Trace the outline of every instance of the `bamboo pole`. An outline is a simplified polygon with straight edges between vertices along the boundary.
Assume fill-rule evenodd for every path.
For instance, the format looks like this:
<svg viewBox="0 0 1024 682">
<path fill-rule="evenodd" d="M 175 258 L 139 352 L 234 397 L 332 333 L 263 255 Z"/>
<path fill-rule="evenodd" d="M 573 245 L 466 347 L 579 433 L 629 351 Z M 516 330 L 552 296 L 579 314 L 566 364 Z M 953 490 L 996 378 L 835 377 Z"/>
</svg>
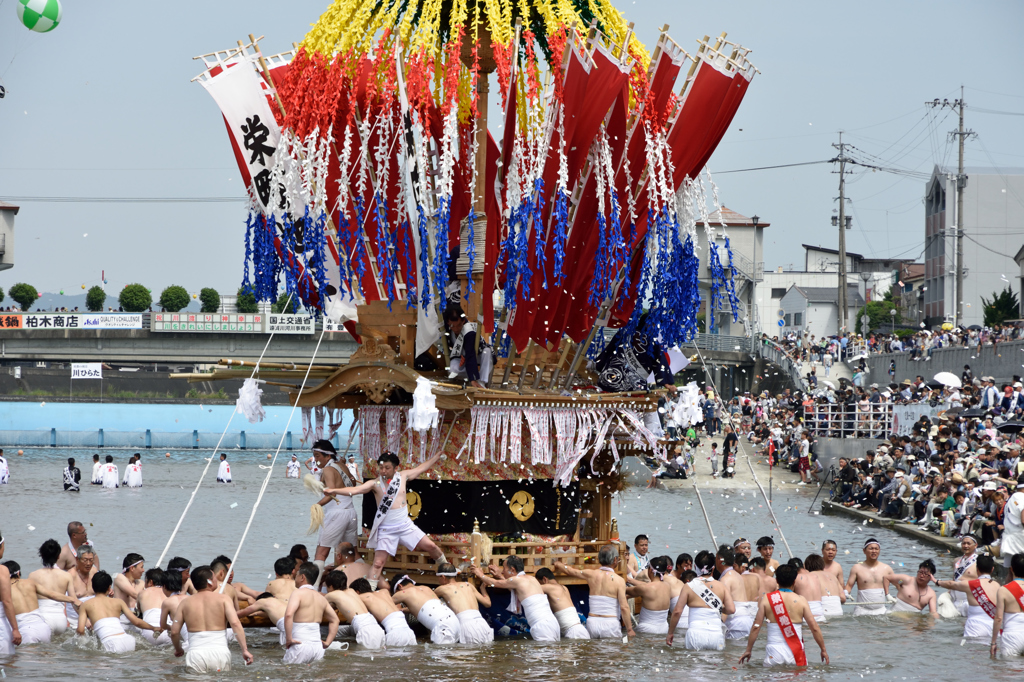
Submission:
<svg viewBox="0 0 1024 682">
<path fill-rule="evenodd" d="M 709 517 L 705 507 L 698 487 L 694 481 L 693 488 L 697 495 L 699 503 L 703 513 L 715 550 L 717 551 L 718 544 L 711 525 Z"/>
</svg>

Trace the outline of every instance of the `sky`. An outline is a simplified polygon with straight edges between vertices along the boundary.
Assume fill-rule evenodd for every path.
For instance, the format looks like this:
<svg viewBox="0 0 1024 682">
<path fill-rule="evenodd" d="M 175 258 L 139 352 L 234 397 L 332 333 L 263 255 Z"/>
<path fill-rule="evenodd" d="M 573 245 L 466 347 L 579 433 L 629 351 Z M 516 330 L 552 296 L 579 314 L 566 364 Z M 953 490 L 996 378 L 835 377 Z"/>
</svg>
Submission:
<svg viewBox="0 0 1024 682">
<path fill-rule="evenodd" d="M 203 70 L 193 56 L 231 47 L 250 33 L 266 36 L 261 45 L 267 55 L 291 48 L 328 5 L 326 0 L 124 3 L 105 0 L 63 0 L 63 22 L 49 34 L 34 34 L 17 21 L 16 0 L 0 0 L 0 82 L 8 91 L 0 103 L 0 196 L 17 203 L 15 267 L 0 273 L 0 288 L 25 280 L 41 291 L 76 290 L 98 283 L 104 271 L 110 292 L 139 281 L 157 293 L 170 283 L 196 292 L 207 285 L 232 294 L 242 278 L 245 203 L 48 203 L 28 201 L 27 197 L 242 197 L 243 187 L 219 112 L 201 86 L 189 81 Z M 967 166 L 1024 167 L 1024 116 L 975 111 L 1024 112 L 1024 84 L 1018 66 L 1024 62 L 1024 2 L 959 2 L 751 2 L 709 3 L 626 0 L 618 5 L 651 51 L 663 23 L 682 48 L 694 53 L 697 39 L 727 31 L 730 39 L 753 49 L 751 60 L 760 70 L 726 135 L 708 165 L 723 205 L 771 224 L 765 234 L 765 267 L 803 267 L 802 242 L 836 248 L 838 234 L 829 221 L 838 195 L 838 176 L 830 163 L 731 174 L 727 171 L 833 159 L 839 131 L 861 157 L 907 171 L 930 173 L 935 163 L 956 164 L 956 150 L 946 134 L 957 125 L 952 112 L 925 108 L 924 101 L 956 97 L 964 84 L 968 127 L 979 134 L 966 147 Z M 924 244 L 923 180 L 903 174 L 858 170 L 846 183 L 853 223 L 846 248 L 871 257 L 920 257 Z"/>
</svg>

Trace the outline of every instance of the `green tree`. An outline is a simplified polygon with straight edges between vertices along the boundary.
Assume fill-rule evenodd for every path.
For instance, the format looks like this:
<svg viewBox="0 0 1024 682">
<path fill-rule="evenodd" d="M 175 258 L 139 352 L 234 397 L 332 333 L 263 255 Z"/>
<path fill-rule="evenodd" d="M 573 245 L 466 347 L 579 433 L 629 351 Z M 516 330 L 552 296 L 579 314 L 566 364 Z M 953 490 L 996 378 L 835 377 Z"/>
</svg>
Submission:
<svg viewBox="0 0 1024 682">
<path fill-rule="evenodd" d="M 5 296 L 4 291 L 2 287 L 0 287 L 0 302 L 2 302 L 4 300 Z"/>
<path fill-rule="evenodd" d="M 158 304 L 168 312 L 178 312 L 188 306 L 190 298 L 186 289 L 178 285 L 172 285 L 167 287 L 162 292 Z"/>
<path fill-rule="evenodd" d="M 1008 285 L 1002 292 L 994 292 L 991 300 L 982 299 L 984 316 L 984 324 L 988 326 L 998 324 L 1009 319 L 1018 319 L 1019 315 L 1019 302 L 1016 295 Z"/>
<path fill-rule="evenodd" d="M 150 291 L 144 286 L 137 283 L 132 283 L 123 288 L 118 298 L 119 304 L 122 310 L 126 312 L 143 312 L 150 308 L 152 304 L 152 297 Z"/>
<path fill-rule="evenodd" d="M 288 295 L 278 297 L 279 298 L 271 305 L 271 312 L 278 314 L 285 313 L 292 314 L 296 313 L 298 309 L 298 303 L 293 295 L 290 299 Z M 287 310 L 285 307 L 287 302 L 289 304 Z"/>
<path fill-rule="evenodd" d="M 899 324 L 903 321 L 898 310 L 891 300 L 884 300 L 880 301 L 873 301 L 868 303 L 858 311 L 856 324 L 855 333 L 862 334 L 868 333 L 871 329 L 880 328 L 884 329 L 893 323 Z M 861 317 L 868 316 L 869 320 L 867 327 L 862 329 Z M 893 310 L 897 310 L 894 316 L 889 313 Z"/>
<path fill-rule="evenodd" d="M 92 312 L 101 312 L 104 308 L 107 296 L 102 287 L 98 285 L 94 285 L 88 290 L 86 298 L 86 308 Z"/>
<path fill-rule="evenodd" d="M 22 310 L 27 312 L 39 297 L 37 290 L 31 285 L 24 283 L 17 283 L 9 289 L 8 293 L 12 299 L 21 306 Z"/>
<path fill-rule="evenodd" d="M 201 303 L 201 312 L 206 313 L 216 313 L 220 306 L 220 295 L 214 288 L 202 288 L 199 295 L 199 299 Z"/>
<path fill-rule="evenodd" d="M 236 308 L 239 313 L 248 314 L 253 314 L 259 312 L 259 308 L 257 302 L 253 293 L 240 288 L 237 293 Z"/>
</svg>

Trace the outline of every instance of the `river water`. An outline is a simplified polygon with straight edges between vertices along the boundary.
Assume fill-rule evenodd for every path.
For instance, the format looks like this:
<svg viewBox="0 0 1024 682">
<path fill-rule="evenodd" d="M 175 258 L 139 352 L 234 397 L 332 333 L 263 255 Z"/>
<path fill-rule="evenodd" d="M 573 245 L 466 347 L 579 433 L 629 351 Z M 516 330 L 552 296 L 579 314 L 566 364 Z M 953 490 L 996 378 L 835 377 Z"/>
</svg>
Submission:
<svg viewBox="0 0 1024 682">
<path fill-rule="evenodd" d="M 566 642 L 547 646 L 519 640 L 499 641 L 487 649 L 431 645 L 376 653 L 364 651 L 329 652 L 323 662 L 298 670 L 284 666 L 276 634 L 251 629 L 248 634 L 256 663 L 245 668 L 235 648 L 235 669 L 221 677 L 242 680 L 437 679 L 792 680 L 795 671 L 762 669 L 764 638 L 754 648 L 754 664 L 736 665 L 744 645 L 731 643 L 724 652 L 692 653 L 683 648 L 681 639 L 669 650 L 660 637 L 642 635 L 630 642 Z M 75 456 L 86 478 L 91 474 L 91 451 L 27 449 L 22 457 L 7 449 L 12 471 L 11 484 L 0 487 L 0 527 L 6 540 L 4 558 L 18 560 L 26 574 L 38 566 L 36 550 L 47 537 L 66 542 L 66 524 L 73 519 L 84 522 L 106 570 L 117 570 L 126 552 L 141 552 L 149 567 L 159 556 L 199 477 L 208 451 L 144 452 L 144 488 L 108 491 L 86 484 L 79 495 L 63 493 L 60 474 L 66 457 Z M 962 620 L 933 622 L 928 617 L 837 618 L 823 627 L 832 665 L 819 665 L 817 647 L 808 639 L 808 667 L 801 679 L 903 680 L 1008 679 L 1024 670 L 1024 660 L 991 662 L 985 643 L 961 642 Z M 215 484 L 216 463 L 211 468 L 169 556 L 181 554 L 198 566 L 221 553 L 233 555 L 266 472 L 265 454 L 232 452 L 233 484 Z M 135 653 L 117 657 L 97 650 L 96 640 L 65 635 L 48 645 L 25 647 L 0 664 L 6 678 L 46 680 L 81 674 L 112 680 L 178 680 L 191 678 L 168 649 L 150 649 L 141 639 Z M 299 481 L 284 478 L 283 459 L 278 463 L 236 567 L 236 579 L 258 587 L 265 583 L 273 561 L 297 542 L 316 543 L 305 535 L 312 498 Z M 651 553 L 674 555 L 712 547 L 707 528 L 692 490 L 670 492 L 630 488 L 613 501 L 623 538 L 642 532 L 651 536 Z M 793 552 L 801 557 L 818 550 L 824 539 L 835 539 L 845 571 L 858 559 L 868 530 L 854 520 L 806 513 L 814 491 L 774 491 L 773 504 Z M 775 535 L 777 559 L 789 557 L 756 490 L 726 490 L 710 482 L 702 491 L 719 542 Z M 898 572 L 913 574 L 922 559 L 935 558 L 941 577 L 951 577 L 952 556 L 890 532 L 879 530 L 884 559 Z M 123 472 L 127 452 L 112 453 Z"/>
</svg>

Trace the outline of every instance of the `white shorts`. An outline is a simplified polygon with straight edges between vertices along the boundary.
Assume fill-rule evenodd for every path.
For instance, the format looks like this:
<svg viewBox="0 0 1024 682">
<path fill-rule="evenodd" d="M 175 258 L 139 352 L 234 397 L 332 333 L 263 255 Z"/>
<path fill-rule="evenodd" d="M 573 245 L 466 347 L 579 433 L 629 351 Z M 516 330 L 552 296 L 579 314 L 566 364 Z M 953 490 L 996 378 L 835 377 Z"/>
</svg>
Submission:
<svg viewBox="0 0 1024 682">
<path fill-rule="evenodd" d="M 16 615 L 16 620 L 22 639 L 22 645 L 26 645 L 40 643 L 48 643 L 51 639 L 51 631 L 38 609 L 33 611 Z"/>
<path fill-rule="evenodd" d="M 589 633 L 580 621 L 578 613 L 574 607 L 570 607 L 554 613 L 555 618 L 559 621 L 561 632 L 562 639 L 590 639 Z"/>
<path fill-rule="evenodd" d="M 205 674 L 231 670 L 231 656 L 224 631 L 214 631 L 191 632 L 189 639 L 190 645 L 185 657 L 186 672 L 196 674 Z"/>
<path fill-rule="evenodd" d="M 585 625 L 588 633 L 591 639 L 621 639 L 622 635 L 622 628 L 618 617 L 604 617 L 591 615 L 587 620 Z"/>
<path fill-rule="evenodd" d="M 283 660 L 284 664 L 309 664 L 323 659 L 324 651 L 320 635 L 320 623 L 293 623 L 292 630 L 292 640 L 297 643 L 286 649 Z"/>
<path fill-rule="evenodd" d="M 397 611 L 390 614 L 383 620 L 382 625 L 386 633 L 386 645 L 390 647 L 413 646 L 417 644 L 415 634 L 409 626 L 404 613 Z"/>
<path fill-rule="evenodd" d="M 58 602 L 43 598 L 38 599 L 39 611 L 49 627 L 53 635 L 58 635 L 64 633 L 68 627 L 68 620 L 64 603 Z"/>
<path fill-rule="evenodd" d="M 431 641 L 435 644 L 454 644 L 459 642 L 461 638 L 461 625 L 455 613 L 439 599 L 432 599 L 425 602 L 417 614 L 417 620 L 425 627 L 431 631 Z"/>
<path fill-rule="evenodd" d="M 342 507 L 333 501 L 324 506 L 324 517 L 317 541 L 318 546 L 323 547 L 333 548 L 342 542 L 346 542 L 356 545 L 358 536 L 358 521 L 355 509 L 351 507 Z"/>
<path fill-rule="evenodd" d="M 461 626 L 460 644 L 488 644 L 493 642 L 494 636 L 494 632 L 490 625 L 485 621 L 478 610 L 471 609 L 456 614 Z"/>
<path fill-rule="evenodd" d="M 373 548 L 377 551 L 385 551 L 388 555 L 395 556 L 399 543 L 410 551 L 415 549 L 421 540 L 426 534 L 414 524 L 408 515 L 408 507 L 390 510 L 378 528 L 376 542 Z"/>
<path fill-rule="evenodd" d="M 371 614 L 367 613 L 363 613 L 355 616 L 352 620 L 351 626 L 355 634 L 357 644 L 366 648 L 377 650 L 384 648 L 386 641 L 386 635 L 384 631 Z"/>
</svg>

